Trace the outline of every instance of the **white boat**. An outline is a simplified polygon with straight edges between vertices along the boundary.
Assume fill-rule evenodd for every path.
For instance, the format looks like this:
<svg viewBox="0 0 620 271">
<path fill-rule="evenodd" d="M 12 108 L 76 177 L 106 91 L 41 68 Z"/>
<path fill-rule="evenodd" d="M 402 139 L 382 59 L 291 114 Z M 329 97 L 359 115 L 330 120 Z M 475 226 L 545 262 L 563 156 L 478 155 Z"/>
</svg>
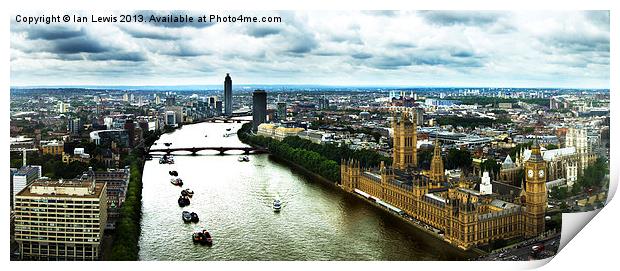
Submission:
<svg viewBox="0 0 620 271">
<path fill-rule="evenodd" d="M 182 186 L 183 184 L 183 183 L 182 179 L 177 177 L 178 178 L 171 178 L 170 183 L 171 181 L 171 184 L 179 186 Z"/>
<path fill-rule="evenodd" d="M 281 202 L 279 199 L 275 199 L 273 203 L 273 206 L 274 212 L 278 212 L 280 211 L 282 207 Z"/>
<path fill-rule="evenodd" d="M 246 155 L 242 156 L 241 155 L 238 159 L 239 162 L 249 162 L 250 160 L 248 156 Z"/>
</svg>

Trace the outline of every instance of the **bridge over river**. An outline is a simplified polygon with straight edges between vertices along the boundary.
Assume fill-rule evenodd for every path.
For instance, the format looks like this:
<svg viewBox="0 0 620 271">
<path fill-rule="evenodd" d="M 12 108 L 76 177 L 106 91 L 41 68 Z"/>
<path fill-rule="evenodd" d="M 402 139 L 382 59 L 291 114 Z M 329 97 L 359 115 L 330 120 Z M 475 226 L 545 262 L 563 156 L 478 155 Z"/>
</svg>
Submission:
<svg viewBox="0 0 620 271">
<path fill-rule="evenodd" d="M 267 153 L 267 150 L 262 148 L 258 148 L 247 146 L 242 146 L 238 147 L 197 147 L 175 148 L 164 148 L 150 149 L 148 154 L 157 153 L 163 153 L 170 154 L 176 152 L 188 152 L 195 156 L 199 151 L 209 150 L 213 150 L 218 151 L 220 155 L 222 155 L 229 151 L 234 150 L 242 151 L 246 154 L 250 154 Z"/>
</svg>

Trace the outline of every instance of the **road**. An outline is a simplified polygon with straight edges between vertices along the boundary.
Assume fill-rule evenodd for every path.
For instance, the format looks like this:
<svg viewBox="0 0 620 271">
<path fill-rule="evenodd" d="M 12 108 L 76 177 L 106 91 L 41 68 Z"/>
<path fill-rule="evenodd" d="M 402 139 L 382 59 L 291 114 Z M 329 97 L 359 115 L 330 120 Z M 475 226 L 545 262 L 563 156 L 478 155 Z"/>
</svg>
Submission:
<svg viewBox="0 0 620 271">
<path fill-rule="evenodd" d="M 561 235 L 557 234 L 543 241 L 530 240 L 520 244 L 513 248 L 507 249 L 502 250 L 495 253 L 489 254 L 477 259 L 481 261 L 516 261 L 529 260 L 540 259 L 550 257 L 555 255 L 559 248 L 560 239 Z M 532 246 L 543 243 L 545 248 L 536 259 L 531 255 L 531 250 Z"/>
</svg>

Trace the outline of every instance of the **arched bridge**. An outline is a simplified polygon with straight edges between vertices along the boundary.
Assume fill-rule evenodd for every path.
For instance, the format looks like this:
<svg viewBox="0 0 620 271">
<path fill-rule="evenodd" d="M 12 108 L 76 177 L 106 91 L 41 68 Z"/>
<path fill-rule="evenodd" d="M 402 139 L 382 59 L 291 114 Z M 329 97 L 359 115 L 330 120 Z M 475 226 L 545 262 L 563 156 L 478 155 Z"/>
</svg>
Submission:
<svg viewBox="0 0 620 271">
<path fill-rule="evenodd" d="M 175 148 L 155 149 L 151 149 L 148 151 L 149 153 L 160 152 L 164 153 L 169 154 L 176 152 L 183 151 L 189 152 L 193 155 L 196 155 L 199 151 L 208 150 L 213 150 L 218 151 L 220 155 L 224 154 L 228 151 L 235 150 L 239 150 L 244 152 L 244 154 L 257 153 L 266 153 L 267 151 L 266 149 L 250 147 L 190 147 L 186 148 Z"/>
<path fill-rule="evenodd" d="M 238 119 L 234 119 L 225 117 L 216 117 L 212 118 L 204 119 L 204 120 L 200 122 L 222 123 L 242 123 L 251 122 L 251 120 Z"/>
</svg>

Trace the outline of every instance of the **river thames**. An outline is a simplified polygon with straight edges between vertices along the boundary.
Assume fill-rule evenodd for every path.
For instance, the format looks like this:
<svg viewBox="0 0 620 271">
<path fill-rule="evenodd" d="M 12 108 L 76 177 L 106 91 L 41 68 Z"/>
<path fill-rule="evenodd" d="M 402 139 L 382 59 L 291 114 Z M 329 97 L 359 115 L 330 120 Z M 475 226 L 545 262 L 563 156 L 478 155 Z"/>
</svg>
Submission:
<svg viewBox="0 0 620 271">
<path fill-rule="evenodd" d="M 145 164 L 143 176 L 143 202 L 142 229 L 140 239 L 140 260 L 465 260 L 467 255 L 419 230 L 377 207 L 328 183 L 308 177 L 284 164 L 276 161 L 267 154 L 250 155 L 250 162 L 238 162 L 239 153 L 232 152 L 219 156 L 216 152 L 204 151 L 195 156 L 184 153 L 174 154 L 175 164 L 159 164 L 157 157 Z M 164 148 L 164 142 L 172 143 L 171 147 L 244 146 L 235 135 L 224 138 L 223 134 L 237 131 L 242 124 L 202 123 L 185 126 L 171 134 L 162 135 L 153 148 Z M 191 239 L 192 232 L 201 227 L 207 228 L 213 237 L 213 247 L 194 244 Z M 195 193 L 189 206 L 182 208 L 177 204 L 181 189 L 191 188 Z M 200 223 L 184 223 L 180 215 L 183 210 L 196 212 L 200 218 Z M 169 170 L 177 170 L 184 183 L 182 188 L 171 185 Z M 271 207 L 274 197 L 279 197 L 283 203 L 282 211 L 276 214 Z"/>
</svg>

